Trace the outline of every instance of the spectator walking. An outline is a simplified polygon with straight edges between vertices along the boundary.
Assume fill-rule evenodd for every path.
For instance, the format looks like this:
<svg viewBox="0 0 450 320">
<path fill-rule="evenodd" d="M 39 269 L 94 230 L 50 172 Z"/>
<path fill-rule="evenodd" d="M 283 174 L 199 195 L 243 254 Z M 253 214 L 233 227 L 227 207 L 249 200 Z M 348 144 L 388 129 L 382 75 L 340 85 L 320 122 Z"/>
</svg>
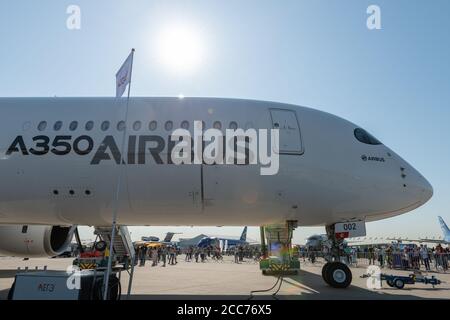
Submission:
<svg viewBox="0 0 450 320">
<path fill-rule="evenodd" d="M 426 246 L 421 245 L 420 248 L 420 254 L 424 264 L 427 271 L 429 271 L 431 270 L 430 265 L 429 255 L 428 250 Z"/>
</svg>

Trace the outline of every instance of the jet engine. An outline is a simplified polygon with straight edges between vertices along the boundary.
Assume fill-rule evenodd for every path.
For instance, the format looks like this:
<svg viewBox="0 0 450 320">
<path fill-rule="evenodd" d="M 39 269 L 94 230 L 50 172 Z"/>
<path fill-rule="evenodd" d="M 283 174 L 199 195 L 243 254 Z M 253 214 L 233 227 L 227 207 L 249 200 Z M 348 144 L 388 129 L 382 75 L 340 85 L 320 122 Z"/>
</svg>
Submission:
<svg viewBox="0 0 450 320">
<path fill-rule="evenodd" d="M 6 256 L 27 257 L 37 257 L 56 256 L 64 252 L 68 247 L 73 237 L 76 226 L 59 226 L 37 225 L 0 225 L 0 255 Z"/>
</svg>

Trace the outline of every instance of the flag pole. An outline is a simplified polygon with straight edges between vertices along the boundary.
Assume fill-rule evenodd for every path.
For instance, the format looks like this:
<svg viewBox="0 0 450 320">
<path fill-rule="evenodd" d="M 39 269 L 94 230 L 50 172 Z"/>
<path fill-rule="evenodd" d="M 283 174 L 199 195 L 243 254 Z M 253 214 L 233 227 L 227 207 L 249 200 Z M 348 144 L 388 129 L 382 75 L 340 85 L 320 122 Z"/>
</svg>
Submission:
<svg viewBox="0 0 450 320">
<path fill-rule="evenodd" d="M 120 197 L 120 188 L 122 179 L 123 171 L 122 163 L 123 163 L 127 127 L 129 104 L 133 64 L 135 48 L 132 48 L 131 53 L 130 80 L 129 78 L 125 115 L 125 120 L 124 118 L 125 126 L 123 132 L 121 144 L 120 158 L 119 163 L 119 171 L 117 179 L 116 191 L 113 206 L 113 211 L 112 228 L 111 235 L 107 268 L 104 280 L 104 285 L 103 300 L 108 300 L 108 295 L 109 279 L 112 269 L 112 262 L 114 246 L 114 242 L 116 234 L 117 219 L 118 209 Z M 130 262 L 134 264 L 134 261 Z"/>
</svg>

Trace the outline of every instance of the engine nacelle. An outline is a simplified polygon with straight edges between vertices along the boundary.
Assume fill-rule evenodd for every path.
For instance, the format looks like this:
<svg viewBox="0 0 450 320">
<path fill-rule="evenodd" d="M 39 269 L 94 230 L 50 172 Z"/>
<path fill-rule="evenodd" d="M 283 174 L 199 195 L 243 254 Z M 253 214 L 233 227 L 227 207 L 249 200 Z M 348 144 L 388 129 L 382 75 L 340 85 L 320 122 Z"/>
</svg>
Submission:
<svg viewBox="0 0 450 320">
<path fill-rule="evenodd" d="M 0 225 L 0 255 L 22 257 L 37 257 L 56 256 L 64 252 L 71 242 L 76 226 L 56 226 L 34 225 Z"/>
</svg>

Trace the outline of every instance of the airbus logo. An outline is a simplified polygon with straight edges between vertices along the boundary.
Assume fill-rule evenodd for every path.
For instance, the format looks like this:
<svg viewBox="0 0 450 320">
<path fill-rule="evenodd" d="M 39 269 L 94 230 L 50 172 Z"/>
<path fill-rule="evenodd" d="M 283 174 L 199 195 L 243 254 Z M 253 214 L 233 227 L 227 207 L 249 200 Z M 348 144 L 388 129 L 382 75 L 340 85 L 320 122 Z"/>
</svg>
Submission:
<svg viewBox="0 0 450 320">
<path fill-rule="evenodd" d="M 362 154 L 361 159 L 364 161 L 371 161 L 384 162 L 386 161 L 384 157 L 379 157 L 363 155 Z"/>
</svg>

